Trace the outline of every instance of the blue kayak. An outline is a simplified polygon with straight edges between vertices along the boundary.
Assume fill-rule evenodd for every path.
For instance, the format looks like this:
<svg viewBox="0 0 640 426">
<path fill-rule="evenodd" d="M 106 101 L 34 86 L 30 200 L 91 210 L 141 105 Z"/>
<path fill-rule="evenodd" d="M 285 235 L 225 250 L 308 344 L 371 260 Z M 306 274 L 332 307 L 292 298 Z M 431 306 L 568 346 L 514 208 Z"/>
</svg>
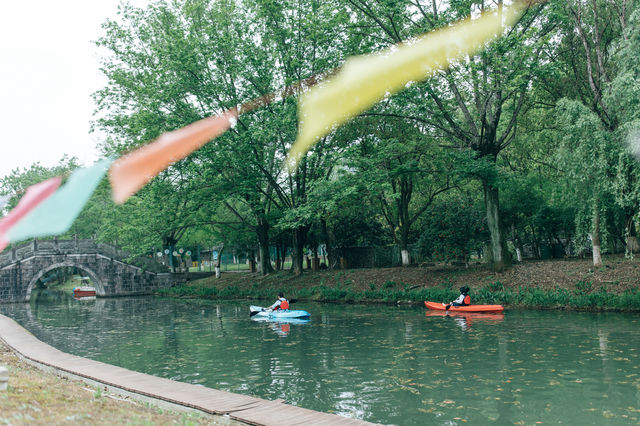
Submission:
<svg viewBox="0 0 640 426">
<path fill-rule="evenodd" d="M 308 318 L 311 316 L 307 311 L 301 310 L 277 310 L 271 311 L 265 308 L 258 306 L 250 306 L 250 317 L 258 317 L 278 319 Z"/>
</svg>

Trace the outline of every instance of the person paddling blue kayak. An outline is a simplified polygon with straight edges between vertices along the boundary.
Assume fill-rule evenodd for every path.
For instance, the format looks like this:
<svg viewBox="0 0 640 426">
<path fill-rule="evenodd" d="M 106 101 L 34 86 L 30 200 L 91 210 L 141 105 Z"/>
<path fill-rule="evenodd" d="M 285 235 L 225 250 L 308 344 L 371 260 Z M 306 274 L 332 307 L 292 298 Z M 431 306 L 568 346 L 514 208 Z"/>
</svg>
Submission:
<svg viewBox="0 0 640 426">
<path fill-rule="evenodd" d="M 267 308 L 265 308 L 258 306 L 250 306 L 250 317 L 259 316 L 259 317 L 278 318 L 307 318 L 311 315 L 307 311 L 301 310 L 289 310 L 290 303 L 295 303 L 296 299 L 287 300 L 281 291 L 278 295 L 278 299 L 274 304 Z"/>
<path fill-rule="evenodd" d="M 275 303 L 271 305 L 271 306 L 267 309 L 272 311 L 275 310 L 288 310 L 289 308 L 289 303 L 287 299 L 284 296 L 283 292 L 279 292 L 278 294 L 278 298 Z"/>
</svg>

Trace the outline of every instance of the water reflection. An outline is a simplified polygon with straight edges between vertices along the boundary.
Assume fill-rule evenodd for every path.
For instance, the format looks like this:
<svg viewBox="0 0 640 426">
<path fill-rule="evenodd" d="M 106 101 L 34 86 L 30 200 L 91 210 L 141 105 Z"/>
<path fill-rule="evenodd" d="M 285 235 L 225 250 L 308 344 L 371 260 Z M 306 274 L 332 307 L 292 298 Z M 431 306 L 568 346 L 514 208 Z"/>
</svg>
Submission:
<svg viewBox="0 0 640 426">
<path fill-rule="evenodd" d="M 504 313 L 485 313 L 463 312 L 439 311 L 430 310 L 425 312 L 425 317 L 438 317 L 443 318 L 446 320 L 451 320 L 459 326 L 464 331 L 471 327 L 474 321 L 476 322 L 497 323 L 504 320 Z"/>
<path fill-rule="evenodd" d="M 298 325 L 310 323 L 310 319 L 294 318 L 288 318 L 274 319 L 266 317 L 257 317 L 255 316 L 250 319 L 255 322 L 259 322 L 268 324 L 271 329 L 280 337 L 287 337 L 291 329 L 291 324 Z"/>
<path fill-rule="evenodd" d="M 80 302 L 64 295 L 41 293 L 28 304 L 0 305 L 0 311 L 16 319 L 40 339 L 64 351 L 154 375 L 270 399 L 280 398 L 299 406 L 387 424 L 413 425 L 432 424 L 525 424 L 566 422 L 572 424 L 626 424 L 639 422 L 640 372 L 640 314 L 551 312 L 510 312 L 499 314 L 434 315 L 414 307 L 305 305 L 314 320 L 307 322 L 266 322 L 248 319 L 246 302 L 211 302 L 137 298 L 100 299 Z"/>
</svg>

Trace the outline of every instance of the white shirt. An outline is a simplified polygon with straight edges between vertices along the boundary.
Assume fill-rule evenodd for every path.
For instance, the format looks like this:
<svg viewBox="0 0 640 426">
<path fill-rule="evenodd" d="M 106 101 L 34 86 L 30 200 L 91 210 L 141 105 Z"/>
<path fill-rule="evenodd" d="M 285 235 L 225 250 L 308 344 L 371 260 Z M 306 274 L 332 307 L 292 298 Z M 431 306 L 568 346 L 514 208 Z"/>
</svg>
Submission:
<svg viewBox="0 0 640 426">
<path fill-rule="evenodd" d="M 284 301 L 287 299 L 283 298 L 278 298 L 278 299 L 274 304 L 269 307 L 269 309 L 273 309 L 272 310 L 281 305 L 282 301 Z"/>
</svg>

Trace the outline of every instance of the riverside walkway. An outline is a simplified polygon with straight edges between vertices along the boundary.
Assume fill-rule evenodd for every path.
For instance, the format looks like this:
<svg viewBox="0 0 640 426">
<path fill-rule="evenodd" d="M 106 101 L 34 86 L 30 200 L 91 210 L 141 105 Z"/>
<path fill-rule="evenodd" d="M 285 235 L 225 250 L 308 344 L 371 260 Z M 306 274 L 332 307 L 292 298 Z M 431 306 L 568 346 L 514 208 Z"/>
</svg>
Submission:
<svg viewBox="0 0 640 426">
<path fill-rule="evenodd" d="M 212 415 L 218 415 L 236 422 L 255 425 L 300 425 L 304 424 L 319 425 L 369 425 L 374 424 L 331 414 L 318 412 L 286 404 L 283 400 L 270 401 L 262 399 L 175 381 L 137 372 L 62 352 L 39 340 L 9 317 L 0 315 L 0 339 L 23 358 L 45 369 L 53 369 L 63 374 L 78 378 L 92 384 L 98 384 L 110 387 L 112 391 L 138 395 L 143 397 L 200 411 Z"/>
</svg>

